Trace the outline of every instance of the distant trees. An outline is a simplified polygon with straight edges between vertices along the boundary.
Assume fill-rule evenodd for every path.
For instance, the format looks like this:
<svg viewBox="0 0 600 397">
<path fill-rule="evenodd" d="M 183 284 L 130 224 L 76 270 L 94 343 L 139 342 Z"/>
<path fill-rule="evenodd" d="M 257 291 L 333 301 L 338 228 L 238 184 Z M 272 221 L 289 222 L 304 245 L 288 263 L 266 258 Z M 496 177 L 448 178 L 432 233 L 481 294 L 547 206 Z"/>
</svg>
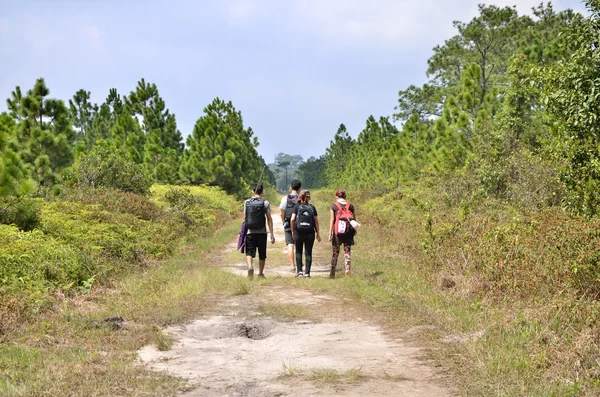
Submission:
<svg viewBox="0 0 600 397">
<path fill-rule="evenodd" d="M 179 183 L 206 184 L 223 187 L 229 193 L 244 195 L 248 193 L 251 184 L 260 181 L 267 184 L 275 184 L 275 178 L 256 149 L 258 142 L 251 128 L 244 126 L 241 114 L 231 103 L 217 98 L 206 107 L 189 137 L 186 149 L 174 115 L 168 109 L 155 84 L 141 80 L 129 95 L 123 96 L 111 88 L 105 100 L 100 106 L 91 102 L 91 92 L 82 89 L 76 92 L 67 105 L 61 100 L 52 98 L 44 80 L 40 77 L 27 92 L 17 86 L 7 101 L 8 112 L 0 114 L 0 221 L 8 221 L 6 214 L 8 206 L 18 202 L 37 187 L 37 194 L 44 195 L 51 191 L 58 193 L 62 183 L 78 183 L 94 187 L 105 186 L 145 194 L 153 182 L 175 184 Z"/>
</svg>

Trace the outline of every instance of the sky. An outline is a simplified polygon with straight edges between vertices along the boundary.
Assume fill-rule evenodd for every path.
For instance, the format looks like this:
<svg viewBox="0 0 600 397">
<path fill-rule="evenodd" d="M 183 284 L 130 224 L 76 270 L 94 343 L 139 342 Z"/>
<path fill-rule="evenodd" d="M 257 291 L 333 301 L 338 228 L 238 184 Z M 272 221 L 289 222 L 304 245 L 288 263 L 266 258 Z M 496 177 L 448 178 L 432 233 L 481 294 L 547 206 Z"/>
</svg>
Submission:
<svg viewBox="0 0 600 397">
<path fill-rule="evenodd" d="M 141 78 L 156 84 L 170 111 L 176 115 L 178 127 L 185 137 L 191 133 L 204 108 L 216 97 L 229 101 L 243 114 L 245 127 L 252 127 L 260 143 L 258 150 L 269 164 L 279 152 L 308 157 L 322 155 L 342 122 L 355 138 L 371 114 L 376 117 L 393 115 L 399 90 L 425 83 L 427 60 L 432 54 L 432 48 L 456 34 L 452 26 L 454 20 L 467 22 L 477 15 L 477 4 L 484 1 L 458 0 L 212 0 L 44 0 L 0 0 L 0 112 L 6 110 L 6 100 L 17 85 L 25 91 L 31 88 L 37 78 L 43 77 L 53 97 L 67 101 L 81 88 L 91 92 L 92 102 L 103 103 L 111 87 L 123 95 L 130 94 Z M 528 13 L 542 0 L 493 0 L 484 3 L 502 6 L 516 5 L 520 14 Z M 583 13 L 585 8 L 580 0 L 556 0 L 551 3 L 557 11 L 570 8 Z"/>
</svg>

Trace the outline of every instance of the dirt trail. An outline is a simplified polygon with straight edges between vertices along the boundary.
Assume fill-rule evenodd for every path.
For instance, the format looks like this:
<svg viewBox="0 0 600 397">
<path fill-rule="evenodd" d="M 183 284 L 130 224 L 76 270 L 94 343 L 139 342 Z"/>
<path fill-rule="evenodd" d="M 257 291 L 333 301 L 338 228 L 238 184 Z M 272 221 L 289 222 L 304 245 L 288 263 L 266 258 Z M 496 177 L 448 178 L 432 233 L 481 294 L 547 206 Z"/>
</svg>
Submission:
<svg viewBox="0 0 600 397">
<path fill-rule="evenodd" d="M 309 290 L 284 288 L 265 284 L 257 294 L 233 297 L 222 303 L 218 316 L 203 318 L 184 325 L 173 326 L 163 331 L 173 336 L 176 341 L 170 351 L 158 351 L 155 346 L 147 346 L 139 352 L 140 360 L 151 368 L 188 379 L 194 388 L 181 396 L 313 396 L 317 395 L 366 396 L 451 396 L 451 391 L 441 385 L 441 375 L 417 357 L 422 353 L 418 348 L 402 342 L 403 335 L 394 338 L 369 322 L 355 316 L 350 303 L 334 296 L 315 293 Z M 285 252 L 283 230 L 278 214 L 274 214 L 277 244 L 269 246 L 266 272 L 267 277 L 293 277 Z M 260 313 L 264 305 L 297 306 L 300 313 L 315 311 L 324 314 L 318 319 L 297 319 L 284 321 Z M 330 244 L 323 241 L 317 248 L 312 273 L 313 277 L 327 276 Z M 241 261 L 233 266 L 224 263 L 223 267 L 239 275 L 246 275 L 245 264 Z M 322 225 L 321 230 L 326 234 L 327 227 Z M 227 249 L 236 250 L 232 243 Z M 327 316 L 329 310 L 337 315 Z"/>
</svg>

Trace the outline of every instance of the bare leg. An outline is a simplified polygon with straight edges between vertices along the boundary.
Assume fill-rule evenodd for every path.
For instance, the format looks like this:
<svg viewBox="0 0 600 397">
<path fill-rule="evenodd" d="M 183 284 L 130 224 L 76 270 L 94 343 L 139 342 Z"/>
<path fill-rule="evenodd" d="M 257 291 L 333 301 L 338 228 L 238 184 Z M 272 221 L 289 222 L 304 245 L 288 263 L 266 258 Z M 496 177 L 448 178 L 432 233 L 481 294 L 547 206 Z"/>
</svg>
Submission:
<svg viewBox="0 0 600 397">
<path fill-rule="evenodd" d="M 291 267 L 295 270 L 295 260 L 294 262 L 295 256 L 295 251 L 294 253 L 295 244 L 288 244 L 287 247 L 288 256 Z"/>
<path fill-rule="evenodd" d="M 259 259 L 259 276 L 262 275 L 263 275 L 263 273 L 265 266 L 265 261 L 264 259 L 262 260 Z"/>
</svg>

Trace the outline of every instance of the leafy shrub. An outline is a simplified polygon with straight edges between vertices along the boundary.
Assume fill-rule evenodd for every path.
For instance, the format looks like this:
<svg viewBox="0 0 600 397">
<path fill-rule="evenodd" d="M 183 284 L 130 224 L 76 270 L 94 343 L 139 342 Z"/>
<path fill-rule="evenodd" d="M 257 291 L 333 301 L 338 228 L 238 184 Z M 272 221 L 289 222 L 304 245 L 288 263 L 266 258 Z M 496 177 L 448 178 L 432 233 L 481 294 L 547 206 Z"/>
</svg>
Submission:
<svg viewBox="0 0 600 397">
<path fill-rule="evenodd" d="M 28 232 L 19 231 L 15 226 L 0 225 L 0 293 L 5 293 L 25 291 L 33 295 L 58 289 L 66 291 L 76 286 L 82 280 L 90 276 L 92 264 L 90 258 L 79 250 L 57 239 L 47 236 L 39 230 Z"/>
<path fill-rule="evenodd" d="M 42 216 L 41 229 L 53 237 L 59 238 L 89 254 L 98 264 L 102 266 L 101 271 L 105 273 L 111 271 L 114 262 L 142 263 L 145 258 L 162 258 L 172 253 L 182 232 L 172 225 L 164 223 L 146 221 L 129 214 L 111 212 L 104 210 L 98 205 L 87 205 L 65 202 L 54 202 L 42 209 Z"/>
<path fill-rule="evenodd" d="M 223 220 L 228 219 L 233 215 L 239 213 L 242 208 L 240 203 L 219 188 L 215 187 L 202 186 L 186 187 L 176 187 L 165 185 L 155 185 L 152 189 L 152 193 L 156 201 L 167 208 L 168 211 L 176 216 L 178 220 L 196 232 L 208 233 L 214 226 Z"/>
<path fill-rule="evenodd" d="M 109 188 L 99 188 L 95 189 L 91 188 L 82 187 L 78 188 L 71 188 L 62 196 L 62 200 L 84 204 L 98 204 L 106 211 L 125 213 L 134 215 L 143 220 L 157 220 L 165 217 L 165 212 L 156 204 L 144 196 L 135 193 L 127 192 Z"/>
<path fill-rule="evenodd" d="M 453 274 L 464 278 L 470 291 L 483 296 L 503 298 L 510 297 L 529 298 L 556 294 L 560 291 L 569 290 L 580 296 L 600 296 L 600 219 L 589 220 L 570 214 L 557 207 L 524 211 L 496 200 L 482 199 L 464 200 L 459 203 L 452 201 L 462 195 L 458 194 L 451 200 L 439 191 L 449 187 L 437 189 L 425 188 L 421 185 L 414 185 L 407 189 L 369 200 L 360 207 L 368 213 L 368 217 L 388 229 L 390 233 L 409 230 L 413 242 L 419 242 L 426 249 L 423 253 L 423 265 L 428 264 L 426 272 L 436 271 Z"/>
<path fill-rule="evenodd" d="M 23 198 L 9 202 L 10 199 L 0 200 L 0 223 L 8 225 L 15 225 L 20 229 L 26 231 L 34 230 L 39 224 L 39 217 L 42 200 L 29 198 Z"/>
<path fill-rule="evenodd" d="M 83 154 L 74 165 L 74 170 L 78 183 L 84 186 L 91 187 L 101 187 L 112 188 L 128 192 L 138 193 L 144 195 L 148 193 L 153 181 L 142 165 L 137 164 L 130 160 L 122 153 L 114 152 L 100 145 L 93 147 L 88 154 Z"/>
</svg>

